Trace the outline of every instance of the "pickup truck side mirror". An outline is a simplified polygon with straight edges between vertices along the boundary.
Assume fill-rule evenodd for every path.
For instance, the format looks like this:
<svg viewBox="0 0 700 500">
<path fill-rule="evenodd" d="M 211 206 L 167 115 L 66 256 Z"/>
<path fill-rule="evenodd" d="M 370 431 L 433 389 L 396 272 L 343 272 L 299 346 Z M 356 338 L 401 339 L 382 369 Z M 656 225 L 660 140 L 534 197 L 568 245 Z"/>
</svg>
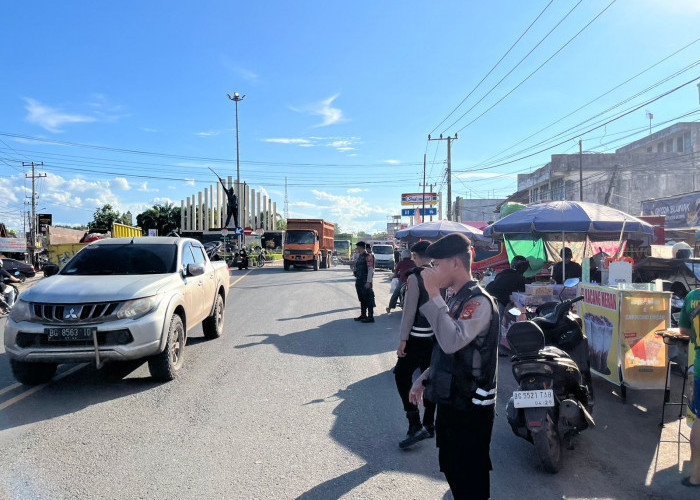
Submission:
<svg viewBox="0 0 700 500">
<path fill-rule="evenodd" d="M 44 278 L 45 277 L 49 277 L 55 275 L 59 272 L 59 267 L 54 264 L 50 264 L 43 267 Z"/>
<path fill-rule="evenodd" d="M 205 270 L 205 269 L 204 265 L 191 263 L 187 265 L 187 275 L 190 276 L 198 276 L 204 274 Z"/>
</svg>

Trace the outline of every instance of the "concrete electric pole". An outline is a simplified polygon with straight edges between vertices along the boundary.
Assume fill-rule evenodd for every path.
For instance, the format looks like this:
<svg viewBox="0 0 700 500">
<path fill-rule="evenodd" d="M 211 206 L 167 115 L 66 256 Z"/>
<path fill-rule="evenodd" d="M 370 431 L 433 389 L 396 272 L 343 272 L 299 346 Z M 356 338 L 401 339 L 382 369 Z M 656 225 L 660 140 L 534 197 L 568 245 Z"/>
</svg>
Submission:
<svg viewBox="0 0 700 500">
<path fill-rule="evenodd" d="M 237 220 L 241 223 L 241 214 L 240 209 L 241 205 L 240 200 L 240 168 L 239 145 L 239 137 L 238 114 L 238 103 L 246 97 L 245 95 L 242 96 L 236 91 L 233 96 L 227 94 L 229 99 L 235 102 L 236 131 L 236 166 L 237 170 L 236 185 L 236 189 L 235 189 L 238 200 Z M 238 248 L 241 249 L 241 236 L 239 233 L 237 237 Z"/>
<path fill-rule="evenodd" d="M 25 178 L 31 177 L 32 183 L 31 206 L 30 237 L 29 254 L 32 265 L 35 265 L 35 253 L 37 233 L 36 228 L 36 191 L 35 178 L 47 177 L 45 173 L 41 174 L 35 174 L 35 167 L 39 166 L 43 166 L 43 162 L 39 163 L 32 162 L 30 163 L 22 162 L 23 167 L 31 166 L 32 171 L 31 176 L 25 174 Z"/>
<path fill-rule="evenodd" d="M 452 204 L 451 191 L 451 141 L 459 139 L 456 133 L 454 137 L 449 137 L 443 138 L 441 133 L 440 138 L 434 139 L 429 135 L 428 138 L 429 141 L 434 140 L 447 140 L 447 187 L 448 191 L 447 196 L 447 207 L 446 216 L 447 220 L 452 220 L 452 209 L 451 202 Z"/>
</svg>

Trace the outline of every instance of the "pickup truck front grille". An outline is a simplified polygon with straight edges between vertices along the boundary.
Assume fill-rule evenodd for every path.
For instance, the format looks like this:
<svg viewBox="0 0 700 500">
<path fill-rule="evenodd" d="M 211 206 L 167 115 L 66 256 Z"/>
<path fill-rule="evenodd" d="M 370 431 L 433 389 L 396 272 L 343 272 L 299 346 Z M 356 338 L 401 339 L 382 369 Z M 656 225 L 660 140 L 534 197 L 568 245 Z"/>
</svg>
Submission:
<svg viewBox="0 0 700 500">
<path fill-rule="evenodd" d="M 313 250 L 290 250 L 290 253 L 293 255 L 312 255 L 314 254 Z"/>
<path fill-rule="evenodd" d="M 102 322 L 117 319 L 113 314 L 122 302 L 104 302 L 102 303 L 72 304 L 51 304 L 33 303 L 32 305 L 35 318 L 41 321 L 45 321 L 54 324 L 73 324 L 87 322 Z"/>
</svg>

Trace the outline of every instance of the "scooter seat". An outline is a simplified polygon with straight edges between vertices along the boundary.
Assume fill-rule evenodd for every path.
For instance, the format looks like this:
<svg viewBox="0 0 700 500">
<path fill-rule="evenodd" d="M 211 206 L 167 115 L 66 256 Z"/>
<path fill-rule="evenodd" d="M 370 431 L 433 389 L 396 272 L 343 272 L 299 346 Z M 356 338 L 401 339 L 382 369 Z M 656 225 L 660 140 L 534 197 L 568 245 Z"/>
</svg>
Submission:
<svg viewBox="0 0 700 500">
<path fill-rule="evenodd" d="M 508 342 L 516 353 L 536 353 L 545 347 L 545 337 L 543 332 L 539 325 L 532 321 L 517 322 L 511 325 L 506 335 Z"/>
<path fill-rule="evenodd" d="M 540 354 L 550 359 L 554 359 L 561 358 L 571 359 L 568 353 L 557 347 L 553 346 L 546 346 L 540 350 Z"/>
</svg>

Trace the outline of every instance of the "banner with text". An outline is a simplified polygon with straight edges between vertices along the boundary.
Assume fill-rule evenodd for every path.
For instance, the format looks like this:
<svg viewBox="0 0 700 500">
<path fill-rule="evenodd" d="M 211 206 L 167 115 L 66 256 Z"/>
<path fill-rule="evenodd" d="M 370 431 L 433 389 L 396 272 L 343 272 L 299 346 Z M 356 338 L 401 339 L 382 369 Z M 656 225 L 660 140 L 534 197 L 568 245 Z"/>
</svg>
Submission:
<svg viewBox="0 0 700 500">
<path fill-rule="evenodd" d="M 401 195 L 401 205 L 422 205 L 424 201 L 423 200 L 423 193 L 405 193 Z M 436 193 L 425 193 L 425 205 L 434 205 L 438 203 L 438 198 Z"/>
<path fill-rule="evenodd" d="M 619 348 L 619 299 L 617 290 L 593 285 L 579 284 L 579 294 L 584 296 L 584 300 L 579 303 L 578 312 L 583 321 L 584 331 L 588 341 L 591 369 L 606 379 L 617 384 L 621 383 L 618 370 L 619 362 L 618 358 Z"/>
</svg>

